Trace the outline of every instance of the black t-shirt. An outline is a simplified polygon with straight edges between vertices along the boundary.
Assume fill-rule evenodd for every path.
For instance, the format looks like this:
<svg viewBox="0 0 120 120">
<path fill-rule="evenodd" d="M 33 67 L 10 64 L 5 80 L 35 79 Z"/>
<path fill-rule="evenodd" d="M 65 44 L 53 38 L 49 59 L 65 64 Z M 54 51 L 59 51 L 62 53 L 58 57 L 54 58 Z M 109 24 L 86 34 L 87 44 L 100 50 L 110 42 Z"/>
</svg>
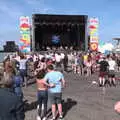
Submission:
<svg viewBox="0 0 120 120">
<path fill-rule="evenodd" d="M 109 65 L 107 61 L 104 60 L 99 62 L 100 66 L 100 71 L 103 72 L 107 72 L 108 68 Z"/>
<path fill-rule="evenodd" d="M 117 65 L 120 66 L 120 59 L 117 59 Z"/>
</svg>

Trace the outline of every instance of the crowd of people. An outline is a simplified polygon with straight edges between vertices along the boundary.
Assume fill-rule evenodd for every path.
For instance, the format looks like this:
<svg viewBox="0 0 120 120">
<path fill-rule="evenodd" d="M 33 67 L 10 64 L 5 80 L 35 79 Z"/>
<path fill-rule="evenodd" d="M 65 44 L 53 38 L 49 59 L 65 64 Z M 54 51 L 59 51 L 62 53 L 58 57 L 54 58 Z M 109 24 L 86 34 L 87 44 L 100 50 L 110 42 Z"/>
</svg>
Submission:
<svg viewBox="0 0 120 120">
<path fill-rule="evenodd" d="M 111 86 L 116 86 L 117 84 L 115 74 L 116 72 L 120 71 L 120 56 L 117 54 L 110 53 L 112 54 L 105 55 L 99 52 L 83 52 L 79 51 L 65 52 L 61 51 L 63 52 L 57 51 L 59 52 L 50 52 L 40 53 L 26 54 L 20 53 L 12 55 L 7 56 L 4 60 L 3 63 L 3 68 L 0 69 L 0 87 L 3 89 L 0 89 L 0 106 L 2 106 L 3 110 L 1 111 L 0 109 L 0 120 L 24 120 L 24 101 L 23 103 L 24 97 L 22 87 L 27 87 L 31 79 L 35 81 L 37 84 L 37 96 L 38 102 L 37 111 L 38 115 L 37 116 L 37 120 L 46 120 L 47 118 L 47 108 L 48 96 L 51 102 L 52 114 L 52 119 L 50 120 L 55 120 L 57 115 L 59 115 L 59 119 L 61 120 L 63 119 L 62 100 L 62 90 L 65 86 L 64 73 L 71 72 L 80 76 L 90 76 L 95 73 L 99 73 L 99 87 L 104 87 L 107 83 Z M 42 105 L 43 103 L 44 107 L 43 115 L 41 114 L 42 109 Z M 58 113 L 56 112 L 58 107 Z M 57 103 L 57 107 L 56 109 L 56 105 Z"/>
</svg>

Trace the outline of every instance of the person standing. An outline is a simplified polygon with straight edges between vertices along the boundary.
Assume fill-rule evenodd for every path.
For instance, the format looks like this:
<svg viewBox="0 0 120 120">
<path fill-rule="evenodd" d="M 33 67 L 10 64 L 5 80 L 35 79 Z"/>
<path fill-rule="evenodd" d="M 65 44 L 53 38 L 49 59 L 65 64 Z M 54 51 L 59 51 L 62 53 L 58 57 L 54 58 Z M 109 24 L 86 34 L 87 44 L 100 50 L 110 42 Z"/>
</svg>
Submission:
<svg viewBox="0 0 120 120">
<path fill-rule="evenodd" d="M 86 63 L 87 71 L 87 76 L 91 76 L 92 72 L 91 70 L 92 68 L 92 60 L 90 59 L 88 59 Z"/>
<path fill-rule="evenodd" d="M 67 54 L 65 54 L 63 60 L 62 58 L 64 69 L 64 71 L 67 72 L 68 61 L 68 57 Z"/>
<path fill-rule="evenodd" d="M 27 77 L 26 79 L 27 73 L 27 60 L 25 56 L 24 55 L 23 53 L 20 57 L 19 65 L 20 64 L 19 70 L 20 68 L 20 74 L 23 80 L 25 87 L 27 87 Z"/>
<path fill-rule="evenodd" d="M 108 74 L 110 85 L 114 84 L 112 85 L 116 86 L 115 73 L 116 63 L 114 59 L 113 58 L 109 58 L 108 62 L 109 66 L 109 74 Z"/>
<path fill-rule="evenodd" d="M 59 68 L 61 67 L 61 57 L 60 53 L 56 53 L 55 56 L 56 63 L 56 67 Z"/>
<path fill-rule="evenodd" d="M 49 88 L 49 94 L 52 106 L 52 120 L 55 120 L 56 118 L 56 103 L 58 107 L 59 116 L 59 119 L 62 119 L 63 118 L 62 107 L 62 87 L 66 86 L 65 85 L 65 82 L 64 77 L 62 73 L 58 71 L 55 71 L 53 65 L 48 65 L 47 68 L 48 73 L 45 75 L 44 80 L 51 84 L 54 84 L 54 87 Z"/>
<path fill-rule="evenodd" d="M 24 120 L 25 117 L 24 112 L 24 104 L 22 100 L 14 93 L 13 86 L 14 83 L 11 75 L 9 74 L 10 75 L 6 74 L 8 75 L 4 77 L 2 76 L 1 75 L 0 82 L 0 108 L 1 106 L 0 113 L 0 120 Z"/>
<path fill-rule="evenodd" d="M 99 76 L 99 86 L 101 87 L 105 85 L 106 76 L 108 73 L 108 69 L 109 65 L 108 62 L 107 62 L 105 57 L 103 57 L 99 63 L 100 70 L 99 73 L 100 71 Z"/>
<path fill-rule="evenodd" d="M 46 120 L 47 118 L 47 108 L 48 94 L 48 88 L 49 84 L 46 83 L 43 78 L 44 78 L 45 74 L 45 69 L 44 71 L 43 69 L 39 71 L 36 76 L 37 78 L 37 90 L 38 104 L 37 110 L 38 112 L 37 120 L 41 120 L 42 116 L 41 115 L 42 103 L 44 105 L 43 118 L 43 120 Z"/>
<path fill-rule="evenodd" d="M 13 86 L 15 94 L 22 99 L 23 99 L 23 95 L 22 86 L 23 80 L 21 76 L 20 77 L 20 72 L 19 71 L 15 73 L 13 78 L 14 82 L 14 86 Z"/>
</svg>

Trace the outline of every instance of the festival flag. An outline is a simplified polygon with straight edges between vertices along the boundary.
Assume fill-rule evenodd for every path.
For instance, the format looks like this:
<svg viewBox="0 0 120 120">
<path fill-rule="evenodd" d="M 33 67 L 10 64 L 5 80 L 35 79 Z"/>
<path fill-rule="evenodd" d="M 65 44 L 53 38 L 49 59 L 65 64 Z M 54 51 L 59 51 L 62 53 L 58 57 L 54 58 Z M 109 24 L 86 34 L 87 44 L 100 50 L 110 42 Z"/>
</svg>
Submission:
<svg viewBox="0 0 120 120">
<path fill-rule="evenodd" d="M 30 26 L 29 17 L 27 16 L 21 16 L 20 19 L 20 35 L 21 33 L 20 38 L 20 50 L 23 52 L 30 52 Z"/>
<path fill-rule="evenodd" d="M 98 34 L 99 22 L 98 18 L 90 18 L 89 23 L 89 28 L 90 42 L 90 50 L 94 51 L 97 50 L 98 50 L 99 37 Z"/>
</svg>

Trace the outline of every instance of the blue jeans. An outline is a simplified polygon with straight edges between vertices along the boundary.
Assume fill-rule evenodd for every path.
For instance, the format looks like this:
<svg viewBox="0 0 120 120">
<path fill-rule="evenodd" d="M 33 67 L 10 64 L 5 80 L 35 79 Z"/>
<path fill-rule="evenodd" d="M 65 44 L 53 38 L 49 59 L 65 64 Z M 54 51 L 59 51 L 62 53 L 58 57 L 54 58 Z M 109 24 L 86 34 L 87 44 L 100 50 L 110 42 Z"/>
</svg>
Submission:
<svg viewBox="0 0 120 120">
<path fill-rule="evenodd" d="M 20 74 L 24 82 L 24 77 L 26 77 L 26 70 L 24 69 L 20 69 Z"/>
<path fill-rule="evenodd" d="M 45 90 L 39 90 L 37 94 L 38 98 L 39 112 L 38 114 L 41 116 L 41 112 L 42 104 L 44 105 L 43 117 L 45 117 L 47 113 L 47 107 L 48 95 L 48 91 L 47 90 L 43 91 Z"/>
<path fill-rule="evenodd" d="M 14 90 L 16 95 L 22 99 L 23 99 L 23 95 L 22 88 L 20 87 L 15 87 Z"/>
</svg>

